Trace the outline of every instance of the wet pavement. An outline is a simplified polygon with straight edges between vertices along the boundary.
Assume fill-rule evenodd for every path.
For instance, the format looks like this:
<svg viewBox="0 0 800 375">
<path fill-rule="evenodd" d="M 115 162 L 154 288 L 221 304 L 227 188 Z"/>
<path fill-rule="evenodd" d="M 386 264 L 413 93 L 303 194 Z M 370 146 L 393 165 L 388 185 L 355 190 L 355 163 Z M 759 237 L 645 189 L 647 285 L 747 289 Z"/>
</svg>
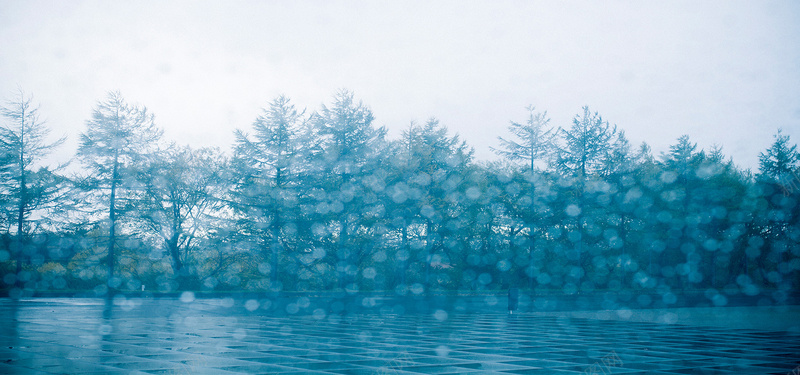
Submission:
<svg viewBox="0 0 800 375">
<path fill-rule="evenodd" d="M 570 317 L 555 311 L 544 316 L 530 311 L 507 315 L 503 301 L 486 297 L 466 299 L 446 310 L 417 300 L 409 305 L 381 304 L 373 300 L 325 301 L 324 308 L 307 298 L 295 298 L 281 304 L 262 298 L 197 298 L 189 293 L 171 298 L 120 296 L 113 299 L 65 298 L 0 299 L 0 374 L 73 373 L 221 374 L 230 373 L 289 374 L 737 374 L 800 374 L 800 333 L 792 332 L 595 319 Z M 352 308 L 356 301 L 363 307 L 384 306 L 371 312 Z"/>
</svg>

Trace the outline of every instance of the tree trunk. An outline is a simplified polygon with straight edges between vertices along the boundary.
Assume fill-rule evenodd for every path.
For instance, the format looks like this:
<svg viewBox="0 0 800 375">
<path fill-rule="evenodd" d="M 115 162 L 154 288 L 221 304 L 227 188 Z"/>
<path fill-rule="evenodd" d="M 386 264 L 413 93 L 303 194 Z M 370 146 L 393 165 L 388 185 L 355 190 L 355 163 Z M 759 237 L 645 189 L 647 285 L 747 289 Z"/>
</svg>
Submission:
<svg viewBox="0 0 800 375">
<path fill-rule="evenodd" d="M 274 287 L 278 281 L 279 272 L 278 274 L 279 261 L 279 253 L 282 249 L 281 242 L 279 236 L 279 231 L 276 224 L 274 225 L 271 232 L 272 241 L 271 248 L 271 283 Z"/>
<path fill-rule="evenodd" d="M 17 245 L 16 273 L 18 277 L 22 269 L 22 265 L 25 254 L 24 253 L 24 219 L 27 197 L 25 175 L 24 170 L 21 171 L 20 186 L 20 198 L 18 210 L 17 231 L 16 241 Z M 22 287 L 21 283 L 18 279 L 16 283 L 18 287 Z"/>
<path fill-rule="evenodd" d="M 407 259 L 410 255 L 410 252 L 408 244 L 408 233 L 407 224 L 404 219 L 402 230 L 402 251 L 405 251 L 404 257 L 400 262 L 399 273 L 400 284 L 405 286 L 406 282 L 406 269 Z"/>
<path fill-rule="evenodd" d="M 534 227 L 531 223 L 529 230 L 530 230 L 529 237 L 529 262 L 528 267 L 529 271 L 527 274 L 529 281 L 529 288 L 532 292 L 534 288 L 534 282 L 533 269 L 534 265 L 535 245 Z"/>
<path fill-rule="evenodd" d="M 582 276 L 580 272 L 587 273 L 583 268 L 583 243 L 584 239 L 583 232 L 583 222 L 585 206 L 584 198 L 584 194 L 586 182 L 585 171 L 585 160 L 581 167 L 581 172 L 578 189 L 578 202 L 579 212 L 577 216 L 577 227 L 579 238 L 576 245 L 577 261 L 579 272 L 577 277 L 576 284 L 579 294 L 581 289 Z"/>
<path fill-rule="evenodd" d="M 25 155 L 24 151 L 25 131 L 25 114 L 23 109 L 21 118 L 20 135 L 20 153 L 18 163 L 19 161 L 20 183 L 20 191 L 18 211 L 17 230 L 17 251 L 16 270 L 17 278 L 16 285 L 21 288 L 23 286 L 18 278 L 22 270 L 22 264 L 24 256 L 24 244 L 23 240 L 25 211 L 27 204 L 27 191 L 25 170 L 24 163 L 24 159 Z"/>
<path fill-rule="evenodd" d="M 348 230 L 348 221 L 346 217 L 340 221 L 342 227 L 340 232 L 340 236 L 338 245 L 339 271 L 339 280 L 340 288 L 344 290 L 347 285 L 348 278 L 347 270 L 351 257 L 350 251 L 348 248 L 349 235 Z"/>
<path fill-rule="evenodd" d="M 626 224 L 627 220 L 625 215 L 621 213 L 620 217 L 620 221 L 619 225 L 620 229 L 619 234 L 619 238 L 622 242 L 621 253 L 624 260 L 629 258 L 627 252 L 627 238 L 628 232 Z M 628 282 L 628 272 L 627 267 L 623 263 L 622 268 L 621 278 L 622 276 L 621 285 L 626 286 Z"/>
<path fill-rule="evenodd" d="M 432 251 L 433 245 L 432 224 L 429 218 L 426 222 L 426 240 L 425 269 L 425 275 L 424 282 L 426 294 L 428 292 L 430 285 L 430 274 Z"/>
<path fill-rule="evenodd" d="M 279 206 L 275 206 L 273 212 L 273 220 L 271 224 L 271 235 L 272 239 L 271 252 L 271 284 L 274 286 L 278 282 L 279 254 L 283 247 L 280 239 L 281 215 Z M 275 174 L 275 187 L 282 190 L 284 185 L 283 180 L 283 168 L 276 167 Z M 282 158 L 282 153 L 278 156 Z"/>
<path fill-rule="evenodd" d="M 178 283 L 178 288 L 180 289 L 185 287 L 186 273 L 184 269 L 184 265 L 180 257 L 180 253 L 178 245 L 179 237 L 178 231 L 174 233 L 168 241 L 167 245 L 171 260 L 175 279 Z"/>
<path fill-rule="evenodd" d="M 119 168 L 118 156 L 115 155 L 113 167 L 110 193 L 109 216 L 110 227 L 109 228 L 109 238 L 107 260 L 108 275 L 107 282 L 109 287 L 113 288 L 111 284 L 114 276 L 115 254 L 116 230 L 116 209 L 115 205 L 117 185 L 119 175 L 118 166 Z"/>
</svg>

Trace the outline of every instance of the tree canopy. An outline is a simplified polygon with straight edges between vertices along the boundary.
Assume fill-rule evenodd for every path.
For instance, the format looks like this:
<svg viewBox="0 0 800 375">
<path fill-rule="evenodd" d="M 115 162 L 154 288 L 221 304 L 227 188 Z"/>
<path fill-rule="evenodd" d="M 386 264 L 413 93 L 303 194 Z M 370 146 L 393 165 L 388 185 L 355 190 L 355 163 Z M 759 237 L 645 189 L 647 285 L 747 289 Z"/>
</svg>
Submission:
<svg viewBox="0 0 800 375">
<path fill-rule="evenodd" d="M 101 295 L 109 290 L 302 291 L 383 291 L 404 295 L 457 290 L 490 291 L 517 286 L 538 293 L 705 291 L 713 304 L 722 295 L 764 295 L 777 300 L 800 287 L 800 155 L 789 137 L 778 131 L 773 145 L 762 153 L 757 173 L 739 169 L 718 145 L 704 151 L 687 135 L 679 137 L 666 153 L 654 157 L 646 143 L 634 148 L 620 129 L 584 106 L 569 125 L 551 127 L 547 114 L 530 107 L 525 122 L 512 122 L 498 140 L 498 161 L 476 161 L 471 147 L 434 117 L 423 123 L 411 123 L 397 139 L 388 139 L 386 127 L 376 126 L 374 113 L 351 92 L 342 89 L 316 111 L 299 110 L 285 95 L 269 101 L 247 128 L 235 130 L 235 143 L 226 151 L 165 142 L 153 116 L 144 106 L 130 105 L 117 91 L 98 102 L 81 135 L 77 156 L 83 168 L 76 176 L 62 176 L 57 168 L 33 169 L 38 159 L 61 141 L 47 141 L 47 132 L 24 96 L 4 110 L 0 163 L 3 221 L 0 254 L 3 287 L 19 295 L 36 290 L 89 290 Z M 63 214 L 59 226 L 51 219 L 57 211 Z"/>
</svg>

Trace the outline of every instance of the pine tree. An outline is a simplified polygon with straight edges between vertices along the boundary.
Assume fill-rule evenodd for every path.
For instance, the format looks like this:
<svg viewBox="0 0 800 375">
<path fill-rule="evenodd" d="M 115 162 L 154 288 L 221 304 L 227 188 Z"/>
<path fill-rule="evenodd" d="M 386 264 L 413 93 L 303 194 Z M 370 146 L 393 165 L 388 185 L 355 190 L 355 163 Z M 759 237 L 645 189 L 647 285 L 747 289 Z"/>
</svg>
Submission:
<svg viewBox="0 0 800 375">
<path fill-rule="evenodd" d="M 304 121 L 303 112 L 297 110 L 287 97 L 279 96 L 272 101 L 255 120 L 252 126 L 253 136 L 237 129 L 234 157 L 235 172 L 234 207 L 241 219 L 239 224 L 245 233 L 255 237 L 256 242 L 262 242 L 264 250 L 262 254 L 268 261 L 272 286 L 277 286 L 278 280 L 280 258 L 285 255 L 288 241 L 292 241 L 292 235 L 281 232 L 296 218 L 295 208 L 298 202 L 299 174 L 303 167 L 300 162 L 302 146 L 299 139 Z"/>
<path fill-rule="evenodd" d="M 524 172 L 527 176 L 530 206 L 521 219 L 527 224 L 529 252 L 529 268 L 534 265 L 535 247 L 537 240 L 537 228 L 539 222 L 536 212 L 536 183 L 542 181 L 541 177 L 537 172 L 537 164 L 543 164 L 551 160 L 555 146 L 554 139 L 556 133 L 548 125 L 550 121 L 546 112 L 536 112 L 534 106 L 528 106 L 529 116 L 527 122 L 523 124 L 512 122 L 508 129 L 516 138 L 509 140 L 499 137 L 502 145 L 500 149 L 493 149 L 494 152 L 510 161 L 522 161 L 525 167 Z M 533 270 L 529 269 L 529 287 L 533 289 Z"/>
<path fill-rule="evenodd" d="M 529 114 L 527 122 L 523 124 L 512 121 L 508 129 L 515 137 L 515 139 L 506 139 L 498 137 L 501 143 L 500 149 L 490 148 L 497 154 L 511 161 L 521 161 L 525 163 L 529 172 L 532 173 L 537 169 L 537 165 L 547 161 L 554 146 L 553 142 L 555 134 L 552 128 L 548 127 L 550 120 L 547 116 L 547 112 L 536 112 L 533 106 L 527 107 Z"/>
<path fill-rule="evenodd" d="M 3 212 L 9 223 L 15 223 L 16 231 L 14 251 L 17 273 L 21 272 L 25 239 L 31 229 L 31 214 L 38 210 L 51 208 L 62 197 L 64 186 L 64 179 L 56 175 L 54 170 L 42 166 L 37 172 L 33 169 L 45 157 L 64 142 L 64 137 L 51 142 L 47 140 L 50 130 L 39 118 L 39 107 L 34 105 L 32 97 L 27 95 L 20 89 L 16 97 L 0 108 L 0 113 L 6 120 L 0 128 L 0 175 L 3 175 L 2 188 L 8 207 L 14 209 Z"/>
<path fill-rule="evenodd" d="M 108 287 L 117 288 L 121 281 L 115 278 L 114 270 L 116 259 L 115 248 L 118 236 L 117 229 L 120 211 L 120 200 L 127 200 L 125 194 L 138 184 L 134 178 L 136 165 L 142 165 L 147 155 L 155 151 L 158 142 L 161 138 L 163 132 L 154 124 L 154 117 L 145 107 L 128 104 L 119 92 L 110 92 L 105 100 L 98 103 L 93 111 L 92 116 L 86 123 L 87 129 L 80 136 L 80 142 L 77 156 L 88 170 L 89 175 L 84 183 L 90 192 L 96 193 L 106 207 L 109 232 L 107 251 Z"/>
<path fill-rule="evenodd" d="M 612 141 L 617 133 L 615 126 L 610 126 L 597 112 L 591 113 L 588 107 L 583 107 L 583 114 L 575 116 L 570 130 L 560 129 L 560 135 L 563 143 L 557 150 L 556 166 L 562 177 L 573 183 L 573 197 L 567 201 L 566 212 L 568 216 L 574 217 L 574 226 L 572 238 L 575 244 L 577 268 L 574 270 L 579 288 L 582 277 L 580 275 L 586 273 L 584 248 L 586 233 L 585 228 L 594 224 L 586 221 L 593 218 L 586 213 L 589 209 L 587 195 L 588 182 L 600 176 L 612 151 Z"/>
<path fill-rule="evenodd" d="M 384 159 L 386 128 L 373 126 L 374 117 L 371 110 L 364 104 L 355 100 L 352 92 L 342 90 L 335 94 L 330 106 L 323 105 L 320 110 L 311 115 L 311 136 L 308 140 L 311 144 L 308 148 L 307 161 L 311 167 L 304 172 L 306 183 L 313 183 L 320 189 L 314 192 L 316 202 L 316 221 L 324 223 L 331 229 L 328 234 L 333 243 L 339 287 L 343 289 L 356 287 L 355 280 L 358 274 L 358 265 L 366 257 L 368 245 L 374 242 L 375 231 L 362 213 L 369 206 L 377 202 L 377 198 L 364 183 L 366 177 L 374 174 Z"/>
<path fill-rule="evenodd" d="M 760 167 L 757 176 L 757 180 L 766 201 L 758 215 L 760 223 L 761 235 L 765 242 L 761 255 L 758 259 L 760 269 L 763 275 L 783 269 L 780 273 L 773 273 L 771 280 L 780 288 L 792 287 L 796 288 L 800 287 L 800 272 L 791 269 L 792 262 L 797 262 L 800 245 L 800 201 L 800 155 L 795 144 L 791 144 L 790 138 L 780 130 L 774 135 L 775 140 L 769 149 L 759 155 Z M 781 273 L 785 274 L 785 277 L 775 277 Z"/>
<path fill-rule="evenodd" d="M 797 145 L 791 145 L 789 136 L 782 133 L 781 129 L 774 135 L 775 141 L 768 150 L 759 154 L 759 178 L 763 180 L 767 179 L 777 182 L 785 193 L 791 193 L 800 190 L 800 153 L 797 149 Z"/>
<path fill-rule="evenodd" d="M 661 158 L 662 170 L 658 180 L 663 184 L 663 190 L 659 196 L 664 212 L 670 213 L 670 219 L 663 222 L 663 231 L 666 235 L 667 248 L 662 254 L 662 258 L 666 264 L 674 265 L 679 275 L 676 279 L 679 287 L 687 287 L 686 283 L 697 284 L 701 282 L 703 278 L 696 261 L 700 248 L 692 234 L 698 230 L 700 211 L 704 209 L 703 205 L 698 203 L 698 197 L 701 192 L 702 182 L 698 177 L 697 173 L 701 165 L 706 159 L 705 151 L 697 151 L 697 143 L 692 143 L 688 135 L 683 135 L 678 138 L 677 143 L 671 145 L 668 153 L 663 154 Z"/>
</svg>

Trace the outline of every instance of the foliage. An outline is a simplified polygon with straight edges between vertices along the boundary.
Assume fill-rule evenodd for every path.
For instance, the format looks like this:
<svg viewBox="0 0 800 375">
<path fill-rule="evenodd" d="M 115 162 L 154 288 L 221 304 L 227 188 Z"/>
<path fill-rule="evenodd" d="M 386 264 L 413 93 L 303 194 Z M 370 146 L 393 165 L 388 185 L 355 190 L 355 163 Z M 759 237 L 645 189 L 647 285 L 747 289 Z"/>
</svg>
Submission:
<svg viewBox="0 0 800 375">
<path fill-rule="evenodd" d="M 51 142 L 47 140 L 50 131 L 43 121 L 39 121 L 39 109 L 33 105 L 33 100 L 20 89 L 17 96 L 0 109 L 0 113 L 6 121 L 0 127 L 0 192 L 2 199 L 0 209 L 0 222 L 8 226 L 10 233 L 12 224 L 16 229 L 14 245 L 12 251 L 16 264 L 16 272 L 21 273 L 23 262 L 30 261 L 31 255 L 24 250 L 31 247 L 30 240 L 31 235 L 42 230 L 41 226 L 46 226 L 49 220 L 49 216 L 58 204 L 63 201 L 66 188 L 65 179 L 56 174 L 57 169 L 51 169 L 45 166 L 35 169 L 42 159 L 63 142 L 64 138 Z"/>
<path fill-rule="evenodd" d="M 124 205 L 131 203 L 124 194 L 135 190 L 142 182 L 136 179 L 136 167 L 143 165 L 149 153 L 153 152 L 162 134 L 161 130 L 156 127 L 153 114 L 149 113 L 145 107 L 128 104 L 119 92 L 110 92 L 105 101 L 99 102 L 93 111 L 91 119 L 86 122 L 87 130 L 80 135 L 80 142 L 77 156 L 83 163 L 89 174 L 82 183 L 85 189 L 94 195 L 89 197 L 96 207 L 107 207 L 107 218 L 109 231 L 107 256 L 108 280 L 110 286 L 115 287 L 122 282 L 114 277 L 116 255 L 118 215 L 124 212 Z"/>
<path fill-rule="evenodd" d="M 761 155 L 760 171 L 753 175 L 736 167 L 719 146 L 704 151 L 684 135 L 665 153 L 655 158 L 646 144 L 634 149 L 622 132 L 585 107 L 568 128 L 550 129 L 547 114 L 530 108 L 526 123 L 511 123 L 496 152 L 504 159 L 494 162 L 474 161 L 472 149 L 437 120 L 411 124 L 398 139 L 386 140 L 386 128 L 374 126 L 374 114 L 349 91 L 341 91 L 317 111 L 307 114 L 282 96 L 270 101 L 248 131 L 238 130 L 230 158 L 221 151 L 174 145 L 157 148 L 161 133 L 144 107 L 129 106 L 116 92 L 99 104 L 82 137 L 78 154 L 88 174 L 81 182 L 91 194 L 76 198 L 64 195 L 59 201 L 67 211 L 79 209 L 82 201 L 103 209 L 70 215 L 67 224 L 43 230 L 25 246 L 16 247 L 9 224 L 4 224 L 0 257 L 4 285 L 20 284 L 22 289 L 89 290 L 102 295 L 109 287 L 126 290 L 284 291 L 291 290 L 386 291 L 410 295 L 449 290 L 494 290 L 516 286 L 542 293 L 579 293 L 596 291 L 669 293 L 701 289 L 714 304 L 724 295 L 764 295 L 779 300 L 800 287 L 800 156 L 788 137 L 778 132 L 773 145 Z M 17 272 L 10 266 L 12 249 L 31 255 L 31 263 Z M 11 173 L 6 163 L 0 173 Z"/>
</svg>

